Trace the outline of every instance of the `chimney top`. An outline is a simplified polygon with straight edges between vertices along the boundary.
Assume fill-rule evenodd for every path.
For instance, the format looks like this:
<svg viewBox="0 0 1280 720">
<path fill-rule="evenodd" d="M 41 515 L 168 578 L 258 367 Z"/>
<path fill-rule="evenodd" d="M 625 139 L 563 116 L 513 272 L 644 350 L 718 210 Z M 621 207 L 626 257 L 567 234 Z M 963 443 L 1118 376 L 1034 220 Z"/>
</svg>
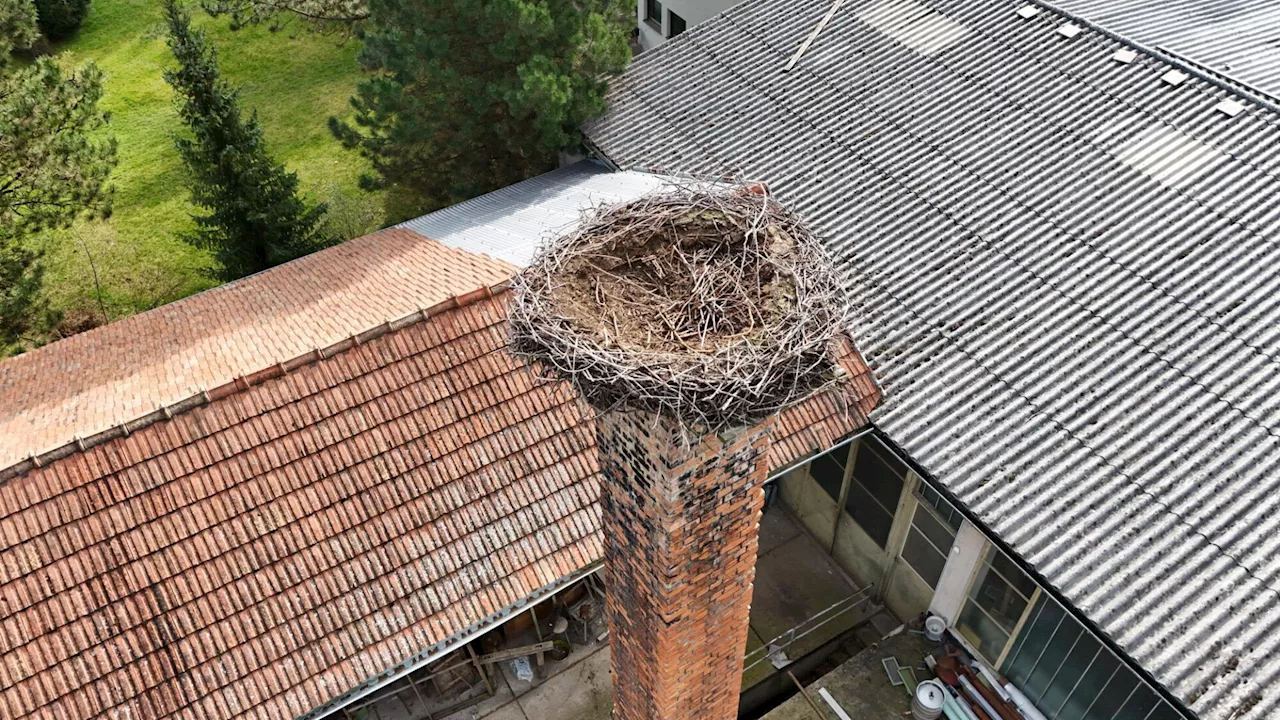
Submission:
<svg viewBox="0 0 1280 720">
<path fill-rule="evenodd" d="M 794 214 L 770 197 L 762 186 L 734 187 L 708 184 L 655 194 L 629 203 L 601 208 L 575 231 L 550 243 L 515 281 L 515 299 L 510 316 L 514 349 L 574 384 L 590 404 L 600 409 L 626 407 L 660 413 L 705 431 L 752 425 L 837 380 L 831 347 L 847 316 L 847 305 L 828 258 L 816 238 Z"/>
</svg>

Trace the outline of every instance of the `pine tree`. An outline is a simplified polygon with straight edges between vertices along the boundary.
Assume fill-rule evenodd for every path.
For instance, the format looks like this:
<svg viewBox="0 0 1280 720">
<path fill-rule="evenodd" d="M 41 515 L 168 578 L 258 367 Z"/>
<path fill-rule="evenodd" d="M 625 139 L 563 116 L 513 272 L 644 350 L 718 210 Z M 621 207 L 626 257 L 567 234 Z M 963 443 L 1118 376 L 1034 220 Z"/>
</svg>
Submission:
<svg viewBox="0 0 1280 720">
<path fill-rule="evenodd" d="M 31 248 L 27 239 L 34 232 L 66 226 L 82 215 L 105 216 L 110 210 L 111 189 L 106 182 L 117 157 L 115 141 L 101 132 L 108 118 L 96 107 L 102 94 L 102 74 L 91 64 L 69 72 L 47 57 L 22 67 L 13 67 L 9 61 L 14 48 L 27 48 L 38 37 L 35 8 L 31 0 L 0 0 L 0 355 L 19 348 L 22 341 L 37 338 L 53 320 L 41 292 L 42 271 L 39 253 Z"/>
<path fill-rule="evenodd" d="M 35 0 L 38 18 L 38 26 L 48 39 L 56 41 L 65 39 L 71 36 L 81 27 L 90 9 L 90 0 Z"/>
<path fill-rule="evenodd" d="M 627 39 L 634 24 L 634 3 L 629 0 L 369 0 L 361 62 L 374 76 L 360 84 L 352 101 L 355 112 L 352 124 L 331 118 L 331 129 L 347 146 L 359 148 L 373 163 L 378 177 L 365 178 L 365 186 L 408 186 L 424 197 L 426 207 L 438 206 L 495 189 L 553 168 L 559 151 L 580 143 L 580 123 L 603 111 L 607 77 L 624 69 L 631 56 Z"/>
<path fill-rule="evenodd" d="M 218 277 L 228 280 L 251 274 L 309 253 L 330 243 L 320 230 L 325 209 L 323 205 L 308 206 L 298 194 L 298 177 L 275 161 L 268 152 L 255 111 L 246 122 L 238 107 L 238 91 L 220 77 L 215 50 L 207 44 L 204 33 L 191 28 L 189 13 L 173 0 L 167 0 L 165 8 L 169 31 L 168 44 L 180 66 L 163 74 L 175 92 L 179 115 L 190 131 L 190 136 L 175 136 L 175 144 L 189 174 L 192 202 L 205 212 L 193 215 L 197 228 L 184 239 L 199 247 L 212 250 L 219 265 Z"/>
</svg>

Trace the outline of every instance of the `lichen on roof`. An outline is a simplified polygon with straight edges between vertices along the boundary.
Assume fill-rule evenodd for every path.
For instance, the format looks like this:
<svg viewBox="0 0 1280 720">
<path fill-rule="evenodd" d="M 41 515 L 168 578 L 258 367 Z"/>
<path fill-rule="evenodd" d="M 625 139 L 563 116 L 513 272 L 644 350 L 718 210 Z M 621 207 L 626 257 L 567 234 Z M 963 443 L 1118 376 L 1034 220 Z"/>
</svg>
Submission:
<svg viewBox="0 0 1280 720">
<path fill-rule="evenodd" d="M 714 429 L 753 424 L 803 399 L 838 379 L 831 346 L 847 319 L 848 307 L 830 262 L 820 243 L 797 217 L 758 186 L 690 185 L 598 210 L 571 233 L 549 244 L 514 282 L 516 297 L 510 318 L 514 351 L 539 361 L 554 374 L 573 383 L 589 403 L 600 409 L 623 406 L 671 415 L 688 424 Z"/>
</svg>

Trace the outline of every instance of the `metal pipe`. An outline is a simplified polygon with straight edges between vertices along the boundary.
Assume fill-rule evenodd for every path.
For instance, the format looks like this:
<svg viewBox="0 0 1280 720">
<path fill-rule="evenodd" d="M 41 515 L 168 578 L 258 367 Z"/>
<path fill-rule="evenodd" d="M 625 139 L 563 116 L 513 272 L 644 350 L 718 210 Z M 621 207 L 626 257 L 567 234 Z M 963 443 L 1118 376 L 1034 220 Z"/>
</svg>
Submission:
<svg viewBox="0 0 1280 720">
<path fill-rule="evenodd" d="M 966 693 L 972 699 L 994 720 L 1002 717 L 988 701 L 981 695 L 968 678 L 968 677 L 962 674 L 958 674 L 957 678 Z"/>
<path fill-rule="evenodd" d="M 814 701 L 807 691 L 790 670 L 786 670 L 786 674 L 796 686 L 803 697 L 808 703 L 814 712 L 820 720 L 826 720 L 825 716 L 821 711 L 819 707 Z"/>
</svg>

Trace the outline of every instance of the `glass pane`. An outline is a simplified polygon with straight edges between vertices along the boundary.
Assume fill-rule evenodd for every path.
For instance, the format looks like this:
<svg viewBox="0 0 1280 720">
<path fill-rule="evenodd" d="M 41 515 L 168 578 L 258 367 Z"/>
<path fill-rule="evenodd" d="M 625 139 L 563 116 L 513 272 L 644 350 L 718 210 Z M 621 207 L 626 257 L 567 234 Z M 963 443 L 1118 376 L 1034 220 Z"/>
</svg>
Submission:
<svg viewBox="0 0 1280 720">
<path fill-rule="evenodd" d="M 946 524 L 956 531 L 960 528 L 962 519 L 959 513 L 952 505 L 927 483 L 922 483 L 920 487 L 920 494 L 925 501 L 932 505 Z"/>
<path fill-rule="evenodd" d="M 1002 626 L 1006 634 L 1011 633 L 1026 607 L 1027 600 L 1005 582 L 1001 575 L 991 571 L 991 565 L 984 564 L 971 589 L 970 596 L 974 601 L 978 602 L 991 618 Z M 988 554 L 988 561 L 993 557 L 1002 557 L 997 551 Z"/>
<path fill-rule="evenodd" d="M 1042 594 L 1020 634 L 1015 647 L 1006 659 L 1002 671 L 1020 687 L 1024 686 L 1042 653 L 1047 647 L 1066 611 L 1054 600 L 1046 594 Z M 1101 682 L 1107 681 L 1105 676 Z"/>
<path fill-rule="evenodd" d="M 1136 684 L 1136 679 L 1128 669 L 1129 668 L 1120 666 L 1105 687 L 1095 700 L 1092 706 L 1085 715 L 1084 720 L 1130 720 L 1118 714 L 1123 704 L 1135 690 Z"/>
<path fill-rule="evenodd" d="M 1064 618 L 1050 642 L 1043 652 L 1039 661 L 1023 687 L 1024 693 L 1034 700 L 1043 697 L 1048 690 L 1050 682 L 1059 671 L 1067 655 L 1080 636 L 1081 626 L 1071 618 Z"/>
<path fill-rule="evenodd" d="M 1001 573 L 1024 597 L 1029 599 L 1034 592 L 1036 585 L 1034 581 L 1027 575 L 1009 558 L 1001 551 L 993 549 L 990 560 L 995 569 Z"/>
<path fill-rule="evenodd" d="M 1096 705 L 1100 697 L 1100 693 L 1107 685 L 1110 679 L 1117 673 L 1128 673 L 1127 669 L 1121 670 L 1119 660 L 1109 650 L 1105 650 L 1097 656 L 1077 687 L 1070 695 L 1059 716 L 1060 720 L 1083 720 L 1091 705 Z"/>
<path fill-rule="evenodd" d="M 896 462 L 892 464 L 886 459 L 887 451 L 879 449 L 874 441 L 864 441 L 859 448 L 855 460 L 854 476 L 876 499 L 891 514 L 895 513 L 902 488 L 906 469 Z"/>
<path fill-rule="evenodd" d="M 917 507 L 913 517 L 913 524 L 933 543 L 936 548 L 944 553 L 950 552 L 955 538 L 955 532 L 936 518 L 931 511 L 924 507 Z"/>
<path fill-rule="evenodd" d="M 660 0 L 647 0 L 646 5 L 646 19 L 659 23 L 661 23 L 662 13 L 662 6 Z"/>
<path fill-rule="evenodd" d="M 1072 692 L 1080 682 L 1093 660 L 1110 650 L 1103 650 L 1099 641 L 1090 633 L 1082 628 L 1076 640 L 1074 648 L 1070 649 L 1038 705 L 1046 710 L 1052 715 L 1062 716 L 1060 712 Z"/>
<path fill-rule="evenodd" d="M 1182 720 L 1182 716 L 1167 702 L 1161 701 L 1159 705 L 1150 715 L 1146 720 Z"/>
<path fill-rule="evenodd" d="M 674 37 L 680 34 L 686 30 L 686 21 L 680 16 L 673 12 L 672 12 L 669 19 L 670 25 L 670 36 Z"/>
<path fill-rule="evenodd" d="M 812 461 L 809 471 L 816 481 L 827 493 L 834 500 L 838 502 L 844 474 L 844 466 L 842 462 L 843 453 L 847 452 L 847 448 L 837 448 L 834 452 L 818 456 Z"/>
<path fill-rule="evenodd" d="M 968 639 L 971 644 L 990 660 L 995 660 L 999 656 L 1008 640 L 1008 633 L 993 622 L 978 608 L 975 602 L 969 600 L 962 611 L 956 627 L 958 631 Z"/>
<path fill-rule="evenodd" d="M 850 481 L 845 504 L 845 509 L 848 515 L 882 548 L 886 546 L 893 520 L 893 516 L 879 505 L 859 483 Z"/>
<path fill-rule="evenodd" d="M 1118 718 L 1132 718 L 1136 720 L 1146 720 L 1148 714 L 1152 712 L 1162 702 L 1150 687 L 1139 681 L 1138 686 L 1133 694 L 1121 709 Z"/>
<path fill-rule="evenodd" d="M 914 525 L 908 530 L 908 535 L 901 554 L 903 558 L 927 583 L 932 589 L 936 587 L 946 561 L 946 556 L 939 553 L 924 537 Z M 917 514 L 927 514 L 927 511 L 919 510 Z"/>
</svg>

